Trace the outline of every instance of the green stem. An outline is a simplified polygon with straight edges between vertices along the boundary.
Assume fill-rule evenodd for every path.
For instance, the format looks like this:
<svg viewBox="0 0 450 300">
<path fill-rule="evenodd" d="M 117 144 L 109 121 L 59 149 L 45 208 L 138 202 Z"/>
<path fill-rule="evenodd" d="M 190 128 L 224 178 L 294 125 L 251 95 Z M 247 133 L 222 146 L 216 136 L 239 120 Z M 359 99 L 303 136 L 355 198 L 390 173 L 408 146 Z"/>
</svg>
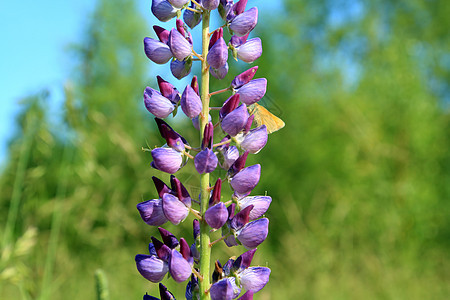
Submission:
<svg viewBox="0 0 450 300">
<path fill-rule="evenodd" d="M 210 11 L 208 10 L 204 10 L 202 18 L 202 54 L 201 87 L 202 111 L 200 118 L 201 140 L 203 139 L 204 128 L 208 122 L 209 110 L 209 102 L 210 98 L 209 93 L 209 67 L 207 63 L 207 59 L 209 40 L 209 31 Z M 211 255 L 209 227 L 204 218 L 200 222 L 200 272 L 204 280 L 199 279 L 200 291 L 200 299 L 203 300 L 210 299 L 209 289 L 210 287 L 210 263 Z M 201 199 L 200 210 L 201 215 L 203 216 L 208 207 L 209 197 L 209 173 L 200 175 Z"/>
</svg>

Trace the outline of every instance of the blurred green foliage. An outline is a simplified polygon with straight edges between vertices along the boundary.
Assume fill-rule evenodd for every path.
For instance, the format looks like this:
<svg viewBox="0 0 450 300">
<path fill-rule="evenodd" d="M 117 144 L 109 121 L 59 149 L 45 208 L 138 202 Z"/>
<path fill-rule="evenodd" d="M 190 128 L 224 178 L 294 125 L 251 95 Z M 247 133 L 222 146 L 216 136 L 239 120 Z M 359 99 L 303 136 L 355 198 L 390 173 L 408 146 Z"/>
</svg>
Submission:
<svg viewBox="0 0 450 300">
<path fill-rule="evenodd" d="M 256 34 L 263 39 L 264 54 L 258 61 L 258 77 L 267 77 L 269 85 L 263 104 L 286 121 L 286 128 L 271 135 L 267 147 L 249 161 L 262 163 L 262 178 L 254 194 L 267 192 L 274 199 L 268 214 L 271 223 L 268 240 L 259 247 L 255 262 L 272 268 L 271 281 L 256 299 L 445 299 L 449 298 L 450 204 L 450 119 L 448 114 L 449 52 L 450 5 L 448 1 L 404 0 L 400 1 L 330 1 L 286 0 L 277 17 L 262 11 Z M 152 118 L 142 108 L 142 90 L 155 82 L 154 75 L 148 80 L 146 71 L 153 65 L 143 55 L 141 40 L 150 32 L 132 0 L 101 1 L 90 20 L 83 43 L 72 50 L 79 62 L 73 76 L 66 86 L 63 120 L 57 125 L 49 121 L 46 92 L 29 97 L 17 121 L 20 131 L 10 144 L 10 160 L 0 176 L 0 195 L 2 242 L 0 266 L 0 299 L 31 299 L 96 298 L 95 271 L 101 267 L 109 283 L 111 299 L 140 299 L 145 292 L 156 294 L 157 287 L 143 279 L 135 269 L 133 258 L 136 253 L 145 253 L 149 237 L 157 232 L 140 221 L 134 205 L 155 195 L 151 175 L 161 175 L 149 168 L 150 156 L 139 148 L 160 143 Z M 196 178 L 185 167 L 179 175 L 194 195 Z M 184 131 L 186 119 L 174 122 L 174 127 L 194 141 L 198 133 Z M 218 255 L 222 261 L 244 249 L 219 248 Z M 173 233 L 190 235 L 190 217 L 183 227 L 167 226 Z M 183 296 L 183 289 L 167 281 L 170 289 Z M 223 88 L 226 83 L 213 81 L 213 87 Z M 236 72 L 232 71 L 224 81 L 229 82 Z M 246 68 L 239 63 L 233 70 Z"/>
</svg>

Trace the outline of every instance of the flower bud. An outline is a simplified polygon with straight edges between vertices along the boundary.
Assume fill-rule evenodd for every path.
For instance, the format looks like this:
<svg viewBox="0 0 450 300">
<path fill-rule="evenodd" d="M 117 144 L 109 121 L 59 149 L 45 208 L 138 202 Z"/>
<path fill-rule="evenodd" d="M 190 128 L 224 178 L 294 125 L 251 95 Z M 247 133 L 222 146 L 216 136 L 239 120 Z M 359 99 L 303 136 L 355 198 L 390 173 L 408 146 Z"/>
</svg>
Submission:
<svg viewBox="0 0 450 300">
<path fill-rule="evenodd" d="M 168 62 L 173 56 L 173 55 L 168 45 L 166 45 L 166 44 L 151 38 L 145 36 L 144 41 L 144 50 L 147 57 L 154 62 L 158 64 L 164 64 Z"/>
<path fill-rule="evenodd" d="M 213 10 L 217 8 L 218 8 L 219 4 L 219 0 L 202 0 L 201 3 L 202 7 L 208 10 Z"/>
<path fill-rule="evenodd" d="M 174 28 L 170 31 L 169 42 L 170 51 L 174 54 L 172 55 L 180 61 L 184 60 L 185 58 L 191 55 L 192 51 L 192 46 L 189 42 L 178 30 Z"/>
<path fill-rule="evenodd" d="M 269 220 L 266 218 L 262 218 L 248 223 L 241 229 L 237 233 L 237 239 L 245 248 L 250 249 L 254 249 L 263 242 L 266 238 L 268 234 L 268 230 Z"/>
<path fill-rule="evenodd" d="M 258 153 L 266 144 L 267 143 L 268 135 L 266 125 L 261 126 L 251 130 L 246 134 L 245 133 L 243 141 L 240 144 L 241 148 L 254 154 Z"/>
<path fill-rule="evenodd" d="M 192 60 L 189 58 L 186 60 L 181 61 L 176 59 L 172 59 L 170 66 L 171 71 L 174 77 L 178 79 L 182 79 L 190 73 L 192 65 Z"/>
<path fill-rule="evenodd" d="M 220 37 L 213 45 L 208 53 L 207 57 L 207 61 L 210 66 L 215 69 L 219 69 L 223 67 L 227 63 L 228 55 L 228 48 L 223 37 Z"/>
<path fill-rule="evenodd" d="M 144 103 L 147 110 L 155 116 L 162 119 L 166 117 L 171 114 L 174 109 L 173 103 L 168 99 L 163 96 L 157 91 L 147 86 L 144 92 Z"/>
<path fill-rule="evenodd" d="M 198 95 L 190 85 L 187 85 L 182 95 L 180 103 L 183 111 L 186 115 L 187 116 L 191 119 L 199 115 L 202 110 L 202 103 L 201 99 Z"/>
<path fill-rule="evenodd" d="M 240 97 L 239 94 L 234 94 L 226 100 L 222 106 L 222 107 L 219 112 L 219 117 L 221 121 L 226 115 L 227 115 L 238 107 L 240 101 L 239 98 Z"/>
<path fill-rule="evenodd" d="M 163 96 L 170 100 L 173 104 L 177 104 L 180 100 L 180 94 L 176 88 L 170 83 L 166 81 L 159 76 L 157 76 L 157 80 L 160 92 Z"/>
<path fill-rule="evenodd" d="M 199 174 L 210 173 L 214 171 L 217 166 L 218 162 L 218 158 L 210 148 L 206 148 L 200 152 L 195 156 L 194 161 L 195 167 L 197 171 Z"/>
<path fill-rule="evenodd" d="M 172 250 L 171 255 L 169 261 L 169 270 L 170 274 L 176 282 L 180 283 L 186 280 L 191 276 L 192 270 L 190 265 L 187 260 L 183 258 L 183 257 L 177 250 L 173 249 Z"/>
<path fill-rule="evenodd" d="M 257 102 L 265 95 L 267 87 L 267 80 L 264 78 L 257 78 L 259 79 L 254 79 L 252 80 L 248 83 L 237 89 L 236 91 L 240 96 L 240 101 L 248 105 L 249 105 L 253 104 Z"/>
<path fill-rule="evenodd" d="M 152 0 L 151 10 L 157 19 L 163 22 L 169 21 L 171 19 L 176 16 L 177 12 L 177 10 L 171 5 L 169 1 L 165 0 Z"/>
<path fill-rule="evenodd" d="M 159 226 L 167 222 L 167 218 L 165 216 L 163 211 L 161 199 L 154 199 L 146 201 L 140 203 L 136 206 L 138 210 L 143 221 L 149 225 L 154 226 Z"/>
<path fill-rule="evenodd" d="M 156 283 L 162 280 L 169 269 L 168 264 L 161 259 L 156 256 L 137 254 L 135 258 L 136 265 L 139 272 L 143 277 L 152 282 Z"/>
<path fill-rule="evenodd" d="M 250 63 L 254 62 L 257 59 L 262 55 L 262 46 L 261 39 L 259 38 L 252 38 L 239 46 L 235 47 L 236 54 L 239 59 L 245 62 Z"/>
<path fill-rule="evenodd" d="M 168 290 L 162 283 L 159 283 L 159 288 L 161 300 L 175 300 L 175 298 L 173 294 L 169 291 Z M 146 300 L 145 298 L 144 300 Z"/>
<path fill-rule="evenodd" d="M 207 209 L 205 213 L 205 220 L 210 227 L 217 229 L 221 228 L 226 222 L 228 218 L 228 212 L 226 207 L 224 203 L 223 202 L 219 202 L 219 203 Z"/>
<path fill-rule="evenodd" d="M 245 104 L 241 104 L 241 105 L 231 112 L 224 117 L 221 123 L 222 128 L 225 132 L 231 136 L 235 136 L 236 135 L 244 128 L 246 123 L 249 116 L 247 109 L 247 107 Z"/>
<path fill-rule="evenodd" d="M 255 6 L 247 11 L 235 17 L 231 22 L 229 26 L 229 27 L 235 34 L 239 36 L 243 36 L 247 34 L 252 30 L 253 30 L 257 23 L 258 15 L 258 10 Z"/>
<path fill-rule="evenodd" d="M 209 70 L 212 76 L 219 80 L 220 80 L 224 79 L 228 72 L 229 68 L 227 61 L 224 66 L 218 69 L 215 69 L 211 67 L 210 68 Z"/>
<path fill-rule="evenodd" d="M 163 210 L 166 217 L 169 221 L 175 225 L 177 225 L 187 217 L 189 213 L 189 209 L 185 206 L 185 204 L 178 199 L 178 198 L 173 195 L 169 194 L 165 194 L 162 199 L 163 206 Z"/>
<path fill-rule="evenodd" d="M 252 80 L 255 74 L 258 69 L 258 66 L 255 66 L 243 72 L 235 77 L 231 83 L 231 87 L 235 89 L 237 89 L 248 83 Z"/>
<path fill-rule="evenodd" d="M 260 178 L 261 166 L 257 163 L 256 165 L 250 166 L 241 170 L 231 179 L 230 183 L 235 192 L 242 195 L 250 193 L 258 183 Z"/>
<path fill-rule="evenodd" d="M 179 243 L 177 239 L 172 233 L 165 229 L 161 227 L 158 227 L 161 237 L 165 245 L 166 245 L 171 249 L 173 249 L 179 245 Z"/>
<path fill-rule="evenodd" d="M 165 193 L 169 193 L 170 191 L 170 190 L 166 184 L 161 180 L 158 178 L 154 176 L 152 176 L 152 179 L 154 183 L 155 187 L 157 190 L 159 197 L 159 198 L 163 198 L 162 197 Z"/>
<path fill-rule="evenodd" d="M 155 32 L 158 37 L 158 38 L 162 43 L 167 44 L 169 39 L 170 31 L 167 30 L 159 26 L 155 25 L 154 24 L 153 28 Z"/>
<path fill-rule="evenodd" d="M 192 29 L 200 23 L 202 19 L 202 14 L 186 9 L 185 8 L 183 15 L 183 19 L 186 24 Z M 188 6 L 191 8 L 195 8 L 195 5 L 192 1 L 191 4 Z"/>
<path fill-rule="evenodd" d="M 153 159 L 152 166 L 154 168 L 170 174 L 173 174 L 179 170 L 181 166 L 182 162 L 182 154 L 179 152 L 171 148 L 154 148 L 151 152 Z"/>
</svg>

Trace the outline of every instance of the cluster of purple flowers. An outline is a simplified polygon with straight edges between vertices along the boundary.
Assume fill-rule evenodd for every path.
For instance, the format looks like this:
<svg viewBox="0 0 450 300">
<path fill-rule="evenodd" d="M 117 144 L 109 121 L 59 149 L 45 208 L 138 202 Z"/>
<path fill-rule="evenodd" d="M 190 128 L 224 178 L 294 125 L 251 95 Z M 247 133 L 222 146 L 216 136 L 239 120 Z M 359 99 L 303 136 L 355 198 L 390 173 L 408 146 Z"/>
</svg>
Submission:
<svg viewBox="0 0 450 300">
<path fill-rule="evenodd" d="M 197 78 L 193 77 L 191 82 L 181 94 L 172 84 L 157 76 L 159 91 L 147 86 L 144 92 L 144 104 L 148 111 L 154 115 L 158 129 L 166 144 L 151 150 L 152 161 L 151 167 L 170 174 L 170 187 L 157 177 L 152 177 L 159 197 L 138 204 L 137 208 L 144 222 L 152 226 L 160 226 L 168 222 L 177 225 L 184 221 L 191 212 L 195 217 L 193 224 L 193 241 L 190 245 L 184 238 L 177 239 L 174 235 L 162 227 L 158 227 L 161 240 L 152 236 L 148 254 L 138 254 L 135 258 L 137 269 L 143 277 L 155 283 L 161 282 L 167 273 L 177 282 L 187 282 L 185 297 L 189 299 L 237 299 L 242 289 L 246 291 L 239 299 L 244 300 L 253 299 L 253 294 L 261 290 L 269 282 L 270 268 L 250 266 L 257 247 L 267 238 L 269 222 L 264 216 L 272 200 L 270 196 L 250 196 L 259 181 L 261 170 L 260 164 L 245 166 L 248 155 L 257 153 L 267 144 L 268 132 L 265 125 L 252 128 L 254 116 L 249 113 L 249 107 L 258 102 L 266 92 L 267 82 L 265 78 L 253 79 L 259 67 L 255 66 L 234 77 L 230 85 L 220 92 L 231 92 L 231 96 L 219 106 L 217 124 L 213 124 L 211 115 L 204 116 L 205 105 L 209 105 L 209 97 L 217 93 L 207 94 L 208 100 L 202 99 Z M 261 39 L 257 38 L 248 39 L 249 34 L 257 24 L 258 12 L 256 7 L 246 10 L 247 0 L 234 1 L 230 0 L 152 0 L 151 11 L 161 21 L 166 22 L 177 16 L 176 27 L 169 31 L 159 26 L 153 26 L 158 39 L 144 38 L 144 47 L 147 57 L 155 63 L 164 64 L 171 60 L 170 67 L 172 74 L 179 79 L 189 75 L 193 61 L 200 60 L 205 67 L 206 77 L 208 72 L 217 79 L 223 79 L 228 73 L 228 59 L 229 49 L 234 58 L 251 64 L 262 55 Z M 174 174 L 188 163 L 188 158 L 193 158 L 196 171 L 200 174 L 210 174 L 218 168 L 226 170 L 226 179 L 234 193 L 223 203 L 221 195 L 223 180 L 218 178 L 213 187 L 207 188 L 209 202 L 199 212 L 192 207 L 197 202 Z M 210 244 L 223 241 L 229 247 L 242 245 L 249 250 L 235 259 L 230 259 L 222 266 L 220 261 L 216 261 L 211 284 L 206 291 L 201 289 L 201 282 L 212 275 L 200 273 L 199 266 L 202 262 L 201 247 L 201 226 L 207 226 L 212 231 L 221 230 L 222 238 Z M 193 48 L 193 40 L 188 28 L 193 28 L 201 22 L 205 14 L 216 8 L 226 24 L 208 35 L 207 54 L 198 55 Z M 163 119 L 177 112 L 180 106 L 184 114 L 191 119 L 194 127 L 202 131 L 201 147 L 194 148 Z M 165 286 L 160 283 L 160 299 L 176 299 Z M 232 34 L 228 45 L 224 39 L 224 27 Z M 214 143 L 214 135 L 221 135 L 221 142 Z M 144 300 L 158 299 L 145 294 Z"/>
</svg>

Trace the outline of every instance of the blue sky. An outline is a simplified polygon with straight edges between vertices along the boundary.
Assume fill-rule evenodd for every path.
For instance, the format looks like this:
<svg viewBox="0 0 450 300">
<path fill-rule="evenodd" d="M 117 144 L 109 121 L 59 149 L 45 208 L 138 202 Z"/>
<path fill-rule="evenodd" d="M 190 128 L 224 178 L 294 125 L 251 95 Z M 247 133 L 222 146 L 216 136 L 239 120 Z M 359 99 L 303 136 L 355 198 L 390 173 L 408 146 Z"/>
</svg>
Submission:
<svg viewBox="0 0 450 300">
<path fill-rule="evenodd" d="M 22 0 L 20 1 L 0 1 L 0 28 L 2 28 L 2 47 L 0 47 L 0 86 L 1 90 L 0 103 L 0 165 L 3 165 L 7 157 L 7 143 L 14 133 L 14 118 L 20 109 L 19 100 L 24 97 L 46 89 L 51 90 L 49 109 L 56 110 L 63 97 L 62 86 L 69 76 L 73 66 L 70 61 L 66 51 L 67 46 L 80 40 L 89 15 L 95 7 L 96 0 L 65 0 L 61 1 L 49 0 Z M 250 0 L 248 5 L 253 6 L 257 4 L 261 11 L 270 11 L 279 7 L 278 1 L 262 1 Z M 139 0 L 139 7 L 150 14 L 150 6 L 151 0 Z M 151 22 L 152 17 L 146 18 Z"/>
</svg>

